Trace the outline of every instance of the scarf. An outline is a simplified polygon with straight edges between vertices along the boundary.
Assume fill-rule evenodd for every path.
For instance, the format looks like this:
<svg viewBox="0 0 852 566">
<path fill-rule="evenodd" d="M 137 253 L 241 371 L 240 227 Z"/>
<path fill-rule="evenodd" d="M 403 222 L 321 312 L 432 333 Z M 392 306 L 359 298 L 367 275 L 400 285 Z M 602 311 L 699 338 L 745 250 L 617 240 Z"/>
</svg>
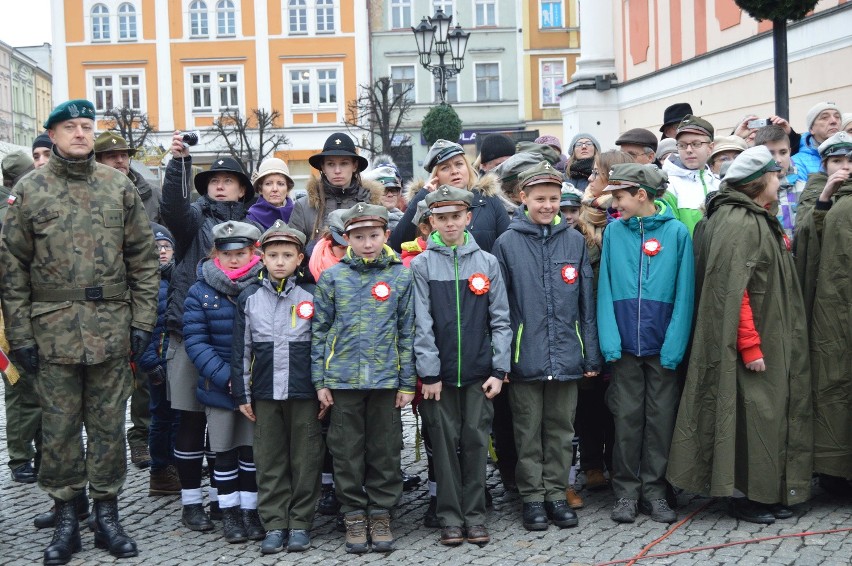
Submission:
<svg viewBox="0 0 852 566">
<path fill-rule="evenodd" d="M 594 164 L 594 157 L 582 159 L 573 159 L 570 164 L 569 175 L 572 178 L 580 178 L 587 179 L 591 174 Z"/>
<path fill-rule="evenodd" d="M 246 219 L 257 222 L 262 225 L 265 230 L 273 225 L 275 221 L 280 219 L 286 223 L 289 221 L 294 205 L 293 200 L 287 197 L 283 206 L 279 207 L 274 206 L 260 196 L 254 205 L 250 207 L 246 215 Z"/>
<path fill-rule="evenodd" d="M 332 250 L 332 240 L 328 238 L 322 238 L 316 244 L 309 260 L 309 269 L 314 278 L 314 281 L 318 281 L 322 272 L 335 264 L 339 263 L 340 259 L 335 256 Z"/>
<path fill-rule="evenodd" d="M 215 266 L 221 270 L 232 282 L 237 280 L 246 274 L 261 261 L 260 256 L 255 255 L 247 264 L 239 268 L 233 270 L 229 270 L 221 265 L 218 257 L 214 259 Z"/>
</svg>

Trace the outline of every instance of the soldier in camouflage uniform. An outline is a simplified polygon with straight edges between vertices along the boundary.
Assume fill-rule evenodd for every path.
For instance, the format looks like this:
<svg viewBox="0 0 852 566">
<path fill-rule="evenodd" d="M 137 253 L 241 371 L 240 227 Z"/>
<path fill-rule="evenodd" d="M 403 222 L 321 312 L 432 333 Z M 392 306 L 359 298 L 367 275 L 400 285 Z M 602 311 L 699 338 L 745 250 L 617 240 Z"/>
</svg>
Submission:
<svg viewBox="0 0 852 566">
<path fill-rule="evenodd" d="M 95 503 L 95 543 L 117 557 L 137 556 L 136 543 L 126 535 L 118 520 L 117 496 L 126 477 L 124 414 L 132 383 L 128 354 L 138 357 L 148 343 L 156 318 L 157 258 L 145 210 L 132 183 L 118 171 L 94 162 L 94 106 L 87 100 L 73 100 L 57 106 L 44 124 L 55 146 L 47 166 L 28 175 L 17 183 L 3 229 L 0 250 L 0 281 L 7 334 L 16 363 L 35 378 L 43 410 L 43 458 L 38 483 L 56 502 L 56 525 L 52 541 L 44 553 L 44 564 L 66 564 L 81 547 L 78 519 L 72 501 L 88 484 Z M 86 425 L 88 441 L 85 460 L 79 450 L 82 424 Z"/>
</svg>

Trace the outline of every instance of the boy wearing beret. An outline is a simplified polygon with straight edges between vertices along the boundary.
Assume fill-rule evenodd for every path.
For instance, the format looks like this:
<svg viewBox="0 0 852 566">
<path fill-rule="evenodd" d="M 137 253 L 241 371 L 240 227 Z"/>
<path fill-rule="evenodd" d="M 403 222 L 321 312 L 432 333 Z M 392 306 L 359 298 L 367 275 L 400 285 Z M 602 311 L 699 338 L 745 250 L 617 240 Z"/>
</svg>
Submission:
<svg viewBox="0 0 852 566">
<path fill-rule="evenodd" d="M 578 395 L 577 382 L 584 377 L 594 377 L 599 373 L 601 364 L 598 350 L 595 317 L 593 275 L 584 239 L 560 214 L 562 175 L 548 163 L 543 162 L 520 174 L 520 195 L 523 203 L 506 232 L 498 238 L 494 250 L 506 283 L 514 339 L 508 393 L 513 416 L 518 459 L 516 480 L 523 503 L 523 526 L 529 530 L 547 530 L 549 521 L 560 528 L 577 526 L 579 519 L 566 500 L 572 455 L 573 424 Z"/>
<path fill-rule="evenodd" d="M 426 196 L 433 232 L 429 237 L 427 249 L 411 261 L 414 284 L 416 322 L 415 353 L 417 372 L 423 383 L 420 410 L 432 444 L 437 490 L 437 515 L 442 529 L 440 543 L 454 547 L 465 541 L 482 545 L 491 541 L 486 527 L 485 474 L 488 440 L 494 408 L 490 400 L 500 392 L 509 367 L 510 330 L 508 306 L 501 272 L 495 257 L 481 249 L 466 228 L 471 219 L 472 192 L 447 185 L 442 185 Z"/>
<path fill-rule="evenodd" d="M 689 339 L 693 308 L 694 264 L 691 238 L 684 224 L 677 222 L 668 205 L 659 199 L 665 191 L 667 176 L 654 165 L 616 164 L 609 173 L 609 184 L 604 190 L 613 193 L 612 206 L 621 213 L 620 219 L 610 224 L 604 233 L 598 288 L 597 317 L 601 352 L 606 361 L 612 364 L 612 376 L 606 399 L 615 422 L 612 486 L 617 499 L 611 514 L 613 520 L 620 523 L 634 522 L 638 509 L 658 522 L 673 523 L 677 517 L 666 501 L 665 475 L 680 393 L 675 372 L 684 355 Z"/>
<path fill-rule="evenodd" d="M 369 551 L 368 533 L 374 552 L 389 552 L 395 548 L 390 526 L 390 511 L 402 494 L 400 446 L 403 442 L 399 411 L 414 398 L 415 380 L 412 346 L 414 327 L 411 275 L 387 244 L 388 211 L 384 206 L 358 203 L 343 214 L 344 236 L 350 247 L 339 263 L 323 271 L 316 286 L 312 330 L 312 378 L 320 404 L 320 417 L 330 410 L 330 422 L 327 443 L 334 462 L 335 485 L 346 529 L 346 552 L 363 553 Z"/>
</svg>

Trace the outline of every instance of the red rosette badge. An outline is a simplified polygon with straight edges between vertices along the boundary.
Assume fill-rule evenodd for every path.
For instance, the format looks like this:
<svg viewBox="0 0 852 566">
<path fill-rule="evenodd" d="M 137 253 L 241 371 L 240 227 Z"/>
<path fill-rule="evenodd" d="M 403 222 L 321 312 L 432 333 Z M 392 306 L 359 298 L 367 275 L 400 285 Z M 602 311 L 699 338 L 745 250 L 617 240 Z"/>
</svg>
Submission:
<svg viewBox="0 0 852 566">
<path fill-rule="evenodd" d="M 568 284 L 574 284 L 576 281 L 578 276 L 577 274 L 577 270 L 573 265 L 567 264 L 562 268 L 561 273 L 563 280 Z"/>
<path fill-rule="evenodd" d="M 389 297 L 391 292 L 391 288 L 386 282 L 380 281 L 373 286 L 371 293 L 374 298 L 379 301 L 386 301 Z"/>
<path fill-rule="evenodd" d="M 657 239 L 652 238 L 644 242 L 643 247 L 643 251 L 646 255 L 650 256 L 654 256 L 658 254 L 662 250 L 662 246 Z"/>
<path fill-rule="evenodd" d="M 469 277 L 468 282 L 469 289 L 476 295 L 482 295 L 488 292 L 490 288 L 490 279 L 485 275 L 480 273 L 476 273 Z"/>
<path fill-rule="evenodd" d="M 298 317 L 306 320 L 311 319 L 314 315 L 314 306 L 312 302 L 308 301 L 303 301 L 298 304 L 296 308 L 296 312 Z"/>
</svg>

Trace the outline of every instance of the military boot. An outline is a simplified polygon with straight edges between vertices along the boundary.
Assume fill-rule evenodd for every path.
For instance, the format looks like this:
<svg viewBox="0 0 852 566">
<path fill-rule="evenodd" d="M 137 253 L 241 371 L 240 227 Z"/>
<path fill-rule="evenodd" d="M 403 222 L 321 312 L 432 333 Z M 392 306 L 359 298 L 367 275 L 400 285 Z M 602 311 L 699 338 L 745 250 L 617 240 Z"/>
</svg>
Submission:
<svg viewBox="0 0 852 566">
<path fill-rule="evenodd" d="M 48 511 L 35 516 L 33 522 L 36 529 L 54 528 L 56 525 L 56 507 L 55 505 Z M 75 507 L 78 520 L 83 520 L 90 516 L 88 497 L 85 488 L 84 491 L 76 496 L 71 502 Z"/>
<path fill-rule="evenodd" d="M 109 553 L 118 558 L 124 558 L 138 556 L 137 544 L 125 532 L 119 521 L 117 499 L 108 499 L 106 500 L 96 500 L 94 504 L 95 524 L 95 546 L 99 548 L 108 549 Z"/>
<path fill-rule="evenodd" d="M 239 506 L 232 507 L 226 507 L 221 509 L 223 516 L 223 532 L 226 542 L 231 543 L 242 543 L 247 541 L 247 533 L 244 526 Z"/>
<path fill-rule="evenodd" d="M 79 524 L 74 501 L 65 502 L 56 500 L 55 505 L 55 523 L 54 534 L 51 542 L 44 552 L 44 565 L 60 565 L 68 563 L 72 557 L 73 553 L 79 552 L 82 548 L 79 529 Z"/>
<path fill-rule="evenodd" d="M 249 540 L 259 541 L 265 539 L 266 532 L 263 526 L 257 509 L 241 509 L 243 525 L 247 536 Z"/>
</svg>

